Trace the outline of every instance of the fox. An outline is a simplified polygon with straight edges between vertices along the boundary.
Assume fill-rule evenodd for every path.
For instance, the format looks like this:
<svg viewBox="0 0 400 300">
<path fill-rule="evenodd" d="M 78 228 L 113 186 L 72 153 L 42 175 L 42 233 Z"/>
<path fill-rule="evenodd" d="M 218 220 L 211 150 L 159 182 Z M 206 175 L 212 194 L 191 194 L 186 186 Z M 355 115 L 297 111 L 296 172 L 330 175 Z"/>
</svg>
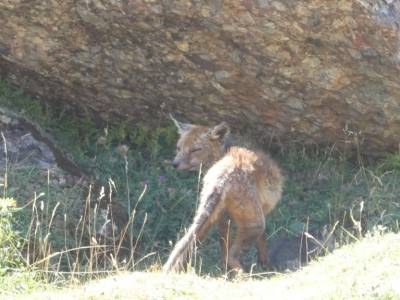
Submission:
<svg viewBox="0 0 400 300">
<path fill-rule="evenodd" d="M 204 172 L 198 207 L 192 223 L 184 235 L 176 244 L 162 269 L 166 273 L 186 270 L 188 257 L 197 243 L 201 243 L 209 230 L 214 224 L 218 223 L 222 261 L 227 270 L 245 271 L 239 258 L 255 244 L 257 251 L 258 262 L 263 269 L 267 268 L 268 263 L 267 242 L 265 231 L 265 219 L 281 199 L 284 179 L 281 171 L 277 163 L 265 153 L 244 147 L 230 145 L 230 127 L 226 122 L 222 122 L 215 126 L 209 127 L 180 122 L 170 115 L 179 133 L 176 155 L 172 162 L 172 166 L 178 170 L 197 171 L 200 167 Z M 234 239 L 230 230 L 231 219 L 236 226 L 236 235 Z"/>
</svg>

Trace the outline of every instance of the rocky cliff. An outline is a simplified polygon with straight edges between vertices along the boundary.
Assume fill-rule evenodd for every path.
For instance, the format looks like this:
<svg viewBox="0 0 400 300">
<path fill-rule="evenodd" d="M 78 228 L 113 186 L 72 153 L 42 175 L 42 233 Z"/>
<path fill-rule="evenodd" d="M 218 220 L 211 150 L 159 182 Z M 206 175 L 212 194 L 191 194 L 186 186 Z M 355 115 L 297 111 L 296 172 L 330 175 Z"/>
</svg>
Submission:
<svg viewBox="0 0 400 300">
<path fill-rule="evenodd" d="M 1 0 L 0 5 L 0 76 L 27 91 L 52 101 L 71 104 L 95 114 L 101 119 L 117 122 L 124 119 L 132 122 L 143 121 L 155 126 L 164 120 L 167 112 L 177 112 L 192 122 L 208 123 L 223 119 L 239 128 L 247 128 L 262 136 L 276 137 L 280 142 L 323 143 L 342 145 L 358 139 L 365 153 L 374 154 L 397 149 L 400 130 L 400 46 L 398 28 L 400 5 L 398 0 L 375 1 L 361 0 L 306 0 L 302 1 L 284 0 L 196 1 L 160 0 Z"/>
</svg>

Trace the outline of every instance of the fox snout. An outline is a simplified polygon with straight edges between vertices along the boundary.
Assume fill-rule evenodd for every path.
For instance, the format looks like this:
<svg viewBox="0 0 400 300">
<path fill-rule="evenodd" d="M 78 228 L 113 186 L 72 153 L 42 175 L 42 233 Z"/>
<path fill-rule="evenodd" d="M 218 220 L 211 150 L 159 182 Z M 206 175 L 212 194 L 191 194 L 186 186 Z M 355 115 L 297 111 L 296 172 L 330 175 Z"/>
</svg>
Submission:
<svg viewBox="0 0 400 300">
<path fill-rule="evenodd" d="M 176 156 L 172 162 L 171 164 L 175 169 L 180 170 L 191 170 L 193 167 L 190 163 L 187 158 L 180 156 Z"/>
<path fill-rule="evenodd" d="M 175 158 L 172 162 L 172 166 L 176 169 L 177 169 L 180 163 L 179 164 L 179 160 L 178 162 Z"/>
</svg>

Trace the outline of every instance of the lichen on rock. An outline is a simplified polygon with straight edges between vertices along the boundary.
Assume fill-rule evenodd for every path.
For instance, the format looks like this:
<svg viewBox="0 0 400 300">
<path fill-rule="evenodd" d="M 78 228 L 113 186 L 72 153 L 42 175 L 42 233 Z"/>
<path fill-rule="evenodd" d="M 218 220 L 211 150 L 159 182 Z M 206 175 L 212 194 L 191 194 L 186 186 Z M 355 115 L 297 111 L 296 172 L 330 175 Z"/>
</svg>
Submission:
<svg viewBox="0 0 400 300">
<path fill-rule="evenodd" d="M 194 123 L 212 123 L 224 119 L 238 129 L 249 128 L 257 135 L 274 135 L 283 143 L 299 142 L 326 143 L 342 146 L 354 142 L 342 132 L 348 122 L 362 133 L 362 152 L 373 155 L 397 148 L 400 105 L 400 85 L 398 73 L 400 69 L 399 1 L 377 1 L 359 0 L 325 1 L 321 0 L 291 1 L 284 0 L 266 1 L 247 0 L 243 1 L 136 1 L 68 0 L 64 1 L 7 1 L 0 3 L 0 77 L 50 101 L 67 102 L 110 122 L 124 121 L 153 123 L 167 122 L 166 113 L 175 111 Z"/>
</svg>

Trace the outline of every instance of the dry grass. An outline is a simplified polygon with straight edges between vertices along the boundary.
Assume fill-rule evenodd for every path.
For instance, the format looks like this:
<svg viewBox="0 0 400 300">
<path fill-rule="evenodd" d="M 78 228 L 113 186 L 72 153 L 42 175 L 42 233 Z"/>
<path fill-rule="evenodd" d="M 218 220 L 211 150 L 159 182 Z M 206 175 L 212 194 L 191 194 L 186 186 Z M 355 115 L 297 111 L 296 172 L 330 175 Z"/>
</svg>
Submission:
<svg viewBox="0 0 400 300">
<path fill-rule="evenodd" d="M 97 281 L 90 282 L 83 286 L 77 286 L 56 291 L 36 293 L 29 295 L 30 299 L 192 299 L 400 299 L 400 235 L 391 233 L 382 236 L 378 235 L 365 238 L 361 241 L 344 247 L 296 272 L 278 275 L 271 278 L 259 279 L 254 276 L 230 281 L 220 278 L 199 277 L 194 274 L 177 274 L 167 275 L 157 272 L 145 272 L 125 273 Z M 26 294 L 16 299 L 26 299 Z"/>
</svg>

